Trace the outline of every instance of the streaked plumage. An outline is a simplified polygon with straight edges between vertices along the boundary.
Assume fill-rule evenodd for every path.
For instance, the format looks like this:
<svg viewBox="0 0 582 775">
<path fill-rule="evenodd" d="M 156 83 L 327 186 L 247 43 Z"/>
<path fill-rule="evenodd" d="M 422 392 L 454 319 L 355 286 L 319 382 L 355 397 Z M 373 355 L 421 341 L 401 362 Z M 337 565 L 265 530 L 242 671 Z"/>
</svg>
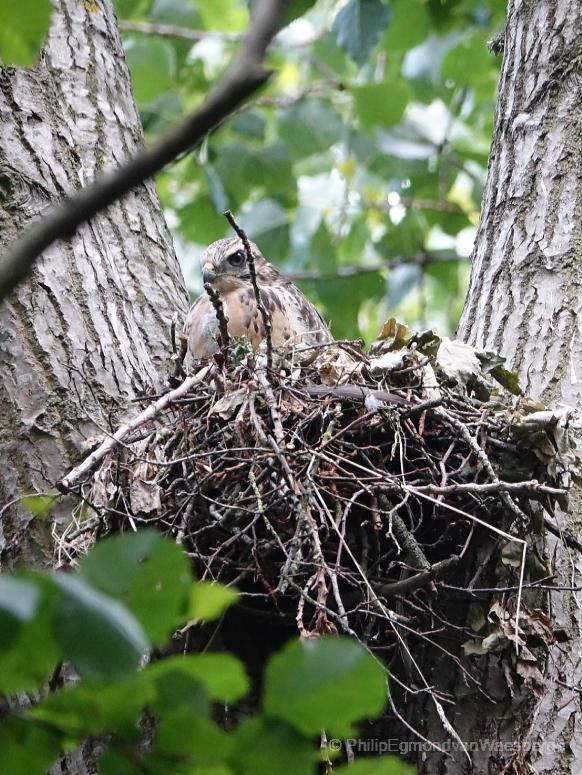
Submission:
<svg viewBox="0 0 582 775">
<path fill-rule="evenodd" d="M 242 241 L 237 237 L 215 241 L 202 254 L 200 262 L 205 282 L 210 282 L 221 298 L 228 321 L 229 335 L 248 338 L 256 350 L 265 335 L 261 314 L 258 310 Z M 330 331 L 317 310 L 299 290 L 296 286 L 282 277 L 274 266 L 267 262 L 256 245 L 250 243 L 255 263 L 258 284 L 265 307 L 271 313 L 273 346 L 277 348 L 304 346 L 326 343 L 333 341 Z M 190 356 L 196 359 L 209 358 L 219 349 L 217 343 L 218 323 L 215 311 L 207 295 L 201 295 L 189 310 L 185 328 Z"/>
</svg>

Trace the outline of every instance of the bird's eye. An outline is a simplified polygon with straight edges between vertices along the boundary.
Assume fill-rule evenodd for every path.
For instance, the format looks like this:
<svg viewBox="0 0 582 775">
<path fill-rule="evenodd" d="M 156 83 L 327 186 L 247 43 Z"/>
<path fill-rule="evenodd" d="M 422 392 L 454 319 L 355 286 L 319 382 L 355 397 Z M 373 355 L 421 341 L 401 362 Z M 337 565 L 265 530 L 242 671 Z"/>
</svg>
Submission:
<svg viewBox="0 0 582 775">
<path fill-rule="evenodd" d="M 236 267 L 242 266 L 246 260 L 246 256 L 243 250 L 239 250 L 229 256 L 228 260 L 230 264 Z"/>
</svg>

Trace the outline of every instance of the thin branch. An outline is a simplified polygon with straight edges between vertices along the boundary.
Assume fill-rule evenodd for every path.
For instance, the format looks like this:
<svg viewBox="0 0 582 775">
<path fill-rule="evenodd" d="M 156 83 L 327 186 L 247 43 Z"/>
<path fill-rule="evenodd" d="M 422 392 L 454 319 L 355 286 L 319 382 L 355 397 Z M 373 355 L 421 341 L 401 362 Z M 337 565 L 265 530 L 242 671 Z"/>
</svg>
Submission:
<svg viewBox="0 0 582 775">
<path fill-rule="evenodd" d="M 263 59 L 267 48 L 278 29 L 284 6 L 284 0 L 259 0 L 255 3 L 251 24 L 243 43 L 226 75 L 209 94 L 202 106 L 189 116 L 175 129 L 167 134 L 154 147 L 142 151 L 117 170 L 66 198 L 45 217 L 35 222 L 17 239 L 0 259 L 0 301 L 6 297 L 28 274 L 38 256 L 58 239 L 72 237 L 78 227 L 196 145 L 227 118 L 236 108 L 269 79 L 272 72 L 263 66 Z"/>
<path fill-rule="evenodd" d="M 518 482 L 507 482 L 499 480 L 495 482 L 483 483 L 466 483 L 452 484 L 443 486 L 433 485 L 416 485 L 415 490 L 419 492 L 424 492 L 439 495 L 444 495 L 460 493 L 499 493 L 503 492 L 524 493 L 542 493 L 558 497 L 567 495 L 568 491 L 566 489 L 553 487 L 541 484 L 537 480 L 533 480 Z"/>
<path fill-rule="evenodd" d="M 186 394 L 195 385 L 202 382 L 213 368 L 212 364 L 203 368 L 195 374 L 185 379 L 177 388 L 168 392 L 130 421 L 120 427 L 115 433 L 104 440 L 99 447 L 55 485 L 62 494 L 67 492 L 86 474 L 110 452 L 123 443 L 128 435 L 163 412 L 172 402 Z"/>
<path fill-rule="evenodd" d="M 257 281 L 256 269 L 254 259 L 248 238 L 245 232 L 239 225 L 230 211 L 226 211 L 224 214 L 229 223 L 243 243 L 248 265 L 257 306 L 260 313 L 265 331 L 265 337 L 267 352 L 267 372 L 270 373 L 272 369 L 273 348 L 272 341 L 272 324 L 271 317 L 264 304 Z"/>
<path fill-rule="evenodd" d="M 417 265 L 423 267 L 431 263 L 450 262 L 461 262 L 467 260 L 453 251 L 447 251 L 431 252 L 424 251 L 408 256 L 397 256 L 376 264 L 361 266 L 354 265 L 337 267 L 334 272 L 323 273 L 316 270 L 304 270 L 285 274 L 286 278 L 292 281 L 325 281 L 339 279 L 350 279 L 354 277 L 370 274 L 374 274 L 389 270 L 402 265 Z"/>
<path fill-rule="evenodd" d="M 372 585 L 376 593 L 380 596 L 385 597 L 389 597 L 401 594 L 406 594 L 414 590 L 428 586 L 433 580 L 438 578 L 445 574 L 449 569 L 455 567 L 459 561 L 459 557 L 454 555 L 436 563 L 425 570 L 419 573 L 392 583 L 377 584 L 373 583 Z"/>
<path fill-rule="evenodd" d="M 191 29 L 178 25 L 164 24 L 144 21 L 128 20 L 119 20 L 119 29 L 125 32 L 135 32 L 163 37 L 177 38 L 191 41 L 194 43 L 211 37 L 234 42 L 239 41 L 243 38 L 243 34 Z"/>
<path fill-rule="evenodd" d="M 228 358 L 228 350 L 230 339 L 228 331 L 228 319 L 226 316 L 223 303 L 219 295 L 210 283 L 205 283 L 204 287 L 207 294 L 215 311 L 218 322 L 220 335 L 221 339 L 220 346 L 226 362 Z"/>
</svg>

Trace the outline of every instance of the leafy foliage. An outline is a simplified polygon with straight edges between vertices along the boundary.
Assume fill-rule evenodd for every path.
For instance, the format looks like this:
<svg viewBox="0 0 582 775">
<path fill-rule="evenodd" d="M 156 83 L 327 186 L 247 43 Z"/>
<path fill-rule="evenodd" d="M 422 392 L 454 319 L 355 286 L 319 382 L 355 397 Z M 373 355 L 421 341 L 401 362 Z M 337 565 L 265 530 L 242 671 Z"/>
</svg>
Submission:
<svg viewBox="0 0 582 775">
<path fill-rule="evenodd" d="M 189 612 L 212 620 L 237 598 L 221 586 L 192 582 L 183 550 L 154 532 L 146 531 L 103 540 L 86 556 L 75 573 L 20 573 L 0 578 L 0 689 L 6 696 L 33 690 L 36 700 L 19 708 L 17 696 L 10 699 L 13 711 L 0 721 L 0 755 L 6 775 L 43 775 L 53 763 L 92 736 L 103 740 L 98 772 L 130 775 L 147 772 L 151 775 L 178 773 L 271 773 L 277 770 L 304 775 L 317 772 L 318 753 L 312 739 L 325 727 L 337 734 L 348 733 L 356 722 L 382 711 L 387 696 L 384 670 L 358 643 L 346 638 L 325 638 L 306 642 L 292 641 L 271 660 L 265 675 L 262 711 L 226 733 L 216 722 L 220 703 L 235 703 L 249 692 L 249 682 L 241 663 L 228 653 L 211 653 L 167 656 L 140 667 L 154 644 L 161 644 Z M 401 775 L 409 770 L 390 757 L 376 760 L 374 772 Z M 63 660 L 75 667 L 77 679 L 61 689 L 57 680 Z"/>
<path fill-rule="evenodd" d="M 305 287 L 330 321 L 336 336 L 373 338 L 387 311 L 415 327 L 434 326 L 446 334 L 455 328 L 461 310 L 486 168 L 499 63 L 487 48 L 487 40 L 503 27 L 506 0 L 295 0 L 287 9 L 283 29 L 272 48 L 269 61 L 277 73 L 264 90 L 235 115 L 200 148 L 158 177 L 158 186 L 191 292 L 202 290 L 196 260 L 205 245 L 229 232 L 221 211 L 231 208 L 269 259 L 292 278 L 311 278 Z M 200 103 L 229 62 L 250 20 L 247 0 L 115 0 L 134 89 L 148 139 L 152 141 Z M 0 1 L 0 59 L 8 64 L 33 65 L 47 28 L 51 9 L 49 0 Z M 329 249 L 324 256 L 318 248 L 322 228 L 329 234 Z"/>
<path fill-rule="evenodd" d="M 7 65 L 28 67 L 33 65 L 37 59 L 40 47 L 47 33 L 50 20 L 53 10 L 50 0 L 21 0 L 17 3 L 12 0 L 0 0 L 0 63 Z"/>
<path fill-rule="evenodd" d="M 487 40 L 502 28 L 506 4 L 501 0 L 312 0 L 292 3 L 283 29 L 271 50 L 270 63 L 277 73 L 265 89 L 216 132 L 203 147 L 158 177 L 158 184 L 191 292 L 201 291 L 197 259 L 204 245 L 229 233 L 221 212 L 230 207 L 270 260 L 293 279 L 310 278 L 302 285 L 331 322 L 335 336 L 373 339 L 388 310 L 414 327 L 432 326 L 447 334 L 457 325 L 468 280 L 468 259 L 474 237 L 487 162 L 499 61 L 487 50 Z M 139 2 L 117 2 L 135 90 L 148 137 L 151 141 L 199 103 L 232 57 L 249 19 L 246 0 L 145 0 Z M 160 25 L 179 25 L 174 36 Z"/>
</svg>

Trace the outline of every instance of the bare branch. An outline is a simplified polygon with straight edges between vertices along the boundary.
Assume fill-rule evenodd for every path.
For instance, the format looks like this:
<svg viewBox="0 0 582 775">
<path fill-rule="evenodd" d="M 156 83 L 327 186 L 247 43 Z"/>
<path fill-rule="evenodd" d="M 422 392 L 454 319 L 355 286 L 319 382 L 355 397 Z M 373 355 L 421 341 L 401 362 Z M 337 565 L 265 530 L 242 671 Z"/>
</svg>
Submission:
<svg viewBox="0 0 582 775">
<path fill-rule="evenodd" d="M 251 25 L 242 45 L 225 77 L 210 93 L 201 107 L 189 116 L 175 129 L 167 134 L 154 146 L 139 153 L 122 167 L 65 199 L 45 217 L 33 223 L 13 244 L 0 260 L 0 302 L 27 276 L 37 257 L 57 239 L 71 237 L 78 227 L 200 142 L 205 136 L 223 122 L 239 105 L 269 79 L 271 71 L 263 67 L 263 59 L 267 48 L 278 29 L 286 0 L 259 0 L 255 4 Z"/>
<path fill-rule="evenodd" d="M 254 259 L 248 238 L 245 232 L 239 225 L 230 211 L 226 211 L 224 214 L 233 229 L 242 241 L 245 251 L 253 288 L 258 309 L 261 315 L 265 332 L 265 338 L 267 350 L 267 370 L 269 373 L 272 369 L 273 348 L 272 343 L 272 324 L 271 317 L 264 304 L 260 292 L 257 281 L 256 270 Z"/>
<path fill-rule="evenodd" d="M 204 287 L 207 294 L 215 311 L 218 322 L 221 341 L 221 349 L 226 361 L 228 356 L 228 348 L 230 339 L 228 331 L 228 319 L 224 311 L 224 306 L 220 298 L 220 296 L 210 283 L 205 283 Z"/>
<path fill-rule="evenodd" d="M 322 273 L 317 270 L 306 270 L 285 274 L 286 278 L 292 281 L 325 281 L 337 279 L 350 279 L 357 276 L 377 273 L 389 270 L 401 265 L 407 264 L 418 265 L 422 267 L 431 263 L 448 262 L 458 262 L 467 260 L 453 251 L 446 251 L 430 252 L 425 251 L 409 256 L 397 256 L 376 264 L 359 266 L 355 265 L 337 267 L 336 272 Z"/>
<path fill-rule="evenodd" d="M 177 399 L 188 393 L 191 388 L 205 379 L 213 367 L 212 363 L 186 379 L 177 388 L 165 394 L 130 421 L 120 427 L 115 434 L 107 437 L 96 450 L 87 457 L 74 469 L 55 485 L 60 492 L 66 493 L 86 474 L 110 452 L 123 442 L 129 434 L 142 426 L 160 414 Z"/>
<path fill-rule="evenodd" d="M 132 20 L 119 20 L 119 29 L 125 32 L 135 32 L 163 37 L 168 37 L 188 40 L 194 43 L 211 37 L 229 41 L 238 41 L 243 38 L 243 34 L 190 29 L 183 26 Z"/>
</svg>

